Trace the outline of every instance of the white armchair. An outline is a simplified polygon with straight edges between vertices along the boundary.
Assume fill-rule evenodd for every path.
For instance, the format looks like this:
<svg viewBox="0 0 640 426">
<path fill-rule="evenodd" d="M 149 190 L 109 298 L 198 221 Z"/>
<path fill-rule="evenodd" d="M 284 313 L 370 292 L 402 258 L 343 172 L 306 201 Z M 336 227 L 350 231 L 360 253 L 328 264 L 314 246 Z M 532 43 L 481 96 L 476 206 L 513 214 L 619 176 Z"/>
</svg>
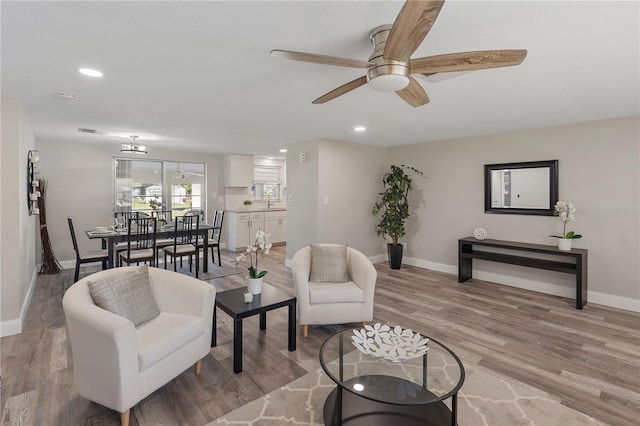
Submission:
<svg viewBox="0 0 640 426">
<path fill-rule="evenodd" d="M 84 278 L 70 287 L 63 297 L 63 307 L 67 323 L 73 358 L 74 382 L 79 394 L 83 397 L 121 413 L 121 425 L 128 426 L 130 409 L 144 398 L 176 377 L 195 364 L 196 375 L 200 373 L 201 359 L 210 353 L 213 313 L 216 290 L 212 285 L 185 275 L 156 268 L 149 268 L 149 279 L 153 296 L 160 311 L 158 316 L 136 328 L 130 320 L 96 306 L 90 293 L 88 282 L 132 270 L 135 266 L 102 271 Z"/>
<path fill-rule="evenodd" d="M 373 318 L 373 310 L 375 286 L 377 277 L 377 272 L 372 264 L 366 256 L 358 250 L 348 247 L 346 253 L 346 262 L 349 281 L 338 283 L 310 281 L 312 258 L 312 246 L 307 246 L 297 251 L 292 260 L 292 272 L 297 300 L 298 320 L 302 327 L 303 336 L 307 337 L 308 325 L 340 324 L 355 322 L 370 322 Z M 329 245 L 318 244 L 320 247 Z"/>
</svg>

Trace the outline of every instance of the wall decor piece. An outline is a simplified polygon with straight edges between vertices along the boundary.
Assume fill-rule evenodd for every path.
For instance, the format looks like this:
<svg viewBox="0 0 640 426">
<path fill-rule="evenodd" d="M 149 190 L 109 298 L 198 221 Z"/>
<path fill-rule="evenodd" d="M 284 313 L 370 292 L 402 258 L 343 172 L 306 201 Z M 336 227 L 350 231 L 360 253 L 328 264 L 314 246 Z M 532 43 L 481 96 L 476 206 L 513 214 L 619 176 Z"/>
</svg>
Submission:
<svg viewBox="0 0 640 426">
<path fill-rule="evenodd" d="M 27 203 L 29 215 L 39 214 L 38 200 L 41 195 L 40 188 L 39 189 L 40 182 L 36 178 L 35 165 L 39 162 L 38 150 L 31 150 L 28 152 L 27 169 Z"/>
<path fill-rule="evenodd" d="M 487 236 L 487 232 L 485 229 L 481 228 L 478 228 L 474 230 L 474 237 L 478 240 L 484 240 Z"/>
<path fill-rule="evenodd" d="M 539 215 L 554 216 L 554 204 L 558 201 L 558 160 L 495 164 L 484 165 L 485 213 L 532 215 Z"/>
<path fill-rule="evenodd" d="M 393 362 L 400 362 L 419 357 L 424 355 L 428 350 L 428 346 L 429 338 L 423 338 L 419 333 L 415 333 L 410 329 L 403 329 L 399 326 L 392 327 L 385 324 L 376 323 L 372 326 L 366 325 L 361 329 L 354 329 L 352 339 L 353 345 L 361 352 L 375 357 Z"/>
<path fill-rule="evenodd" d="M 37 181 L 41 194 L 38 198 L 37 202 L 39 213 L 40 232 L 42 244 L 42 263 L 40 273 L 47 274 L 57 274 L 63 270 L 54 253 L 48 231 L 46 216 L 46 210 L 45 205 L 46 197 L 47 181 L 41 178 Z"/>
</svg>

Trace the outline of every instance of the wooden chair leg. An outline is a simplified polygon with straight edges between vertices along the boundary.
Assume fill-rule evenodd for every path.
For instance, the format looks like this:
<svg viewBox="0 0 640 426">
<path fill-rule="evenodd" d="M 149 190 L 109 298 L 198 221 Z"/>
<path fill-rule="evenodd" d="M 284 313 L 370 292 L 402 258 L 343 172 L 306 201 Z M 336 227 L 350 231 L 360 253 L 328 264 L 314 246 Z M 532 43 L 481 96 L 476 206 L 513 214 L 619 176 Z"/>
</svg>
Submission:
<svg viewBox="0 0 640 426">
<path fill-rule="evenodd" d="M 196 375 L 200 375 L 201 371 L 202 360 L 198 360 L 195 365 L 195 373 Z"/>
<path fill-rule="evenodd" d="M 218 244 L 217 248 L 218 258 L 218 263 L 220 267 L 221 265 L 220 248 L 220 247 Z"/>
<path fill-rule="evenodd" d="M 306 338 L 308 334 L 308 325 L 302 325 L 302 331 L 303 337 L 305 337 Z"/>
<path fill-rule="evenodd" d="M 121 426 L 129 426 L 130 410 L 126 410 L 128 411 L 121 413 Z"/>
</svg>

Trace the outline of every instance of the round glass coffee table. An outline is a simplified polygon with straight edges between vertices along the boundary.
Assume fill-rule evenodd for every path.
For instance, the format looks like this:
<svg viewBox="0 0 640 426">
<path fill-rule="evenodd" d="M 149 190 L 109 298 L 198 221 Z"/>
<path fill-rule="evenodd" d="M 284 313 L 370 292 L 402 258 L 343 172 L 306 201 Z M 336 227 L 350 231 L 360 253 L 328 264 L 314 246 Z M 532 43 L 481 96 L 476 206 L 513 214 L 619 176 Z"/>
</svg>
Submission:
<svg viewBox="0 0 640 426">
<path fill-rule="evenodd" d="M 387 350 L 372 354 L 369 345 L 354 337 L 354 330 L 361 331 L 364 327 L 342 331 L 328 338 L 322 345 L 319 356 L 322 368 L 337 385 L 326 399 L 323 412 L 325 425 L 364 425 L 369 426 L 386 425 L 457 425 L 457 394 L 464 381 L 464 368 L 458 357 L 450 349 L 432 338 L 418 351 L 403 357 L 391 361 L 389 354 L 398 354 L 397 347 L 406 347 L 418 341 L 411 339 L 410 343 L 394 341 L 376 339 L 379 329 L 362 336 L 375 347 Z M 451 397 L 451 410 L 443 402 Z M 421 334 L 420 339 L 428 338 Z M 405 335 L 412 330 L 405 330 Z"/>
</svg>

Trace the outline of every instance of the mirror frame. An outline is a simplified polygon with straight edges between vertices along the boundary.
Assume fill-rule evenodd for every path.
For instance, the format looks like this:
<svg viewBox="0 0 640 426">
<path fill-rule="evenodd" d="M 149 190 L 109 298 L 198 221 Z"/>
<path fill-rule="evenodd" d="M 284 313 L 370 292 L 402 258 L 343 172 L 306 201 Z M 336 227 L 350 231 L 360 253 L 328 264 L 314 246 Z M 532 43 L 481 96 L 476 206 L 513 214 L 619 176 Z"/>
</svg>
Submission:
<svg viewBox="0 0 640 426">
<path fill-rule="evenodd" d="M 513 163 L 491 164 L 484 166 L 485 213 L 496 214 L 540 215 L 545 216 L 554 216 L 554 207 L 558 200 L 558 160 L 547 160 L 545 161 L 519 162 Z M 511 169 L 522 169 L 525 168 L 549 168 L 549 209 L 525 208 L 499 208 L 491 206 L 491 172 L 496 170 Z"/>
</svg>

